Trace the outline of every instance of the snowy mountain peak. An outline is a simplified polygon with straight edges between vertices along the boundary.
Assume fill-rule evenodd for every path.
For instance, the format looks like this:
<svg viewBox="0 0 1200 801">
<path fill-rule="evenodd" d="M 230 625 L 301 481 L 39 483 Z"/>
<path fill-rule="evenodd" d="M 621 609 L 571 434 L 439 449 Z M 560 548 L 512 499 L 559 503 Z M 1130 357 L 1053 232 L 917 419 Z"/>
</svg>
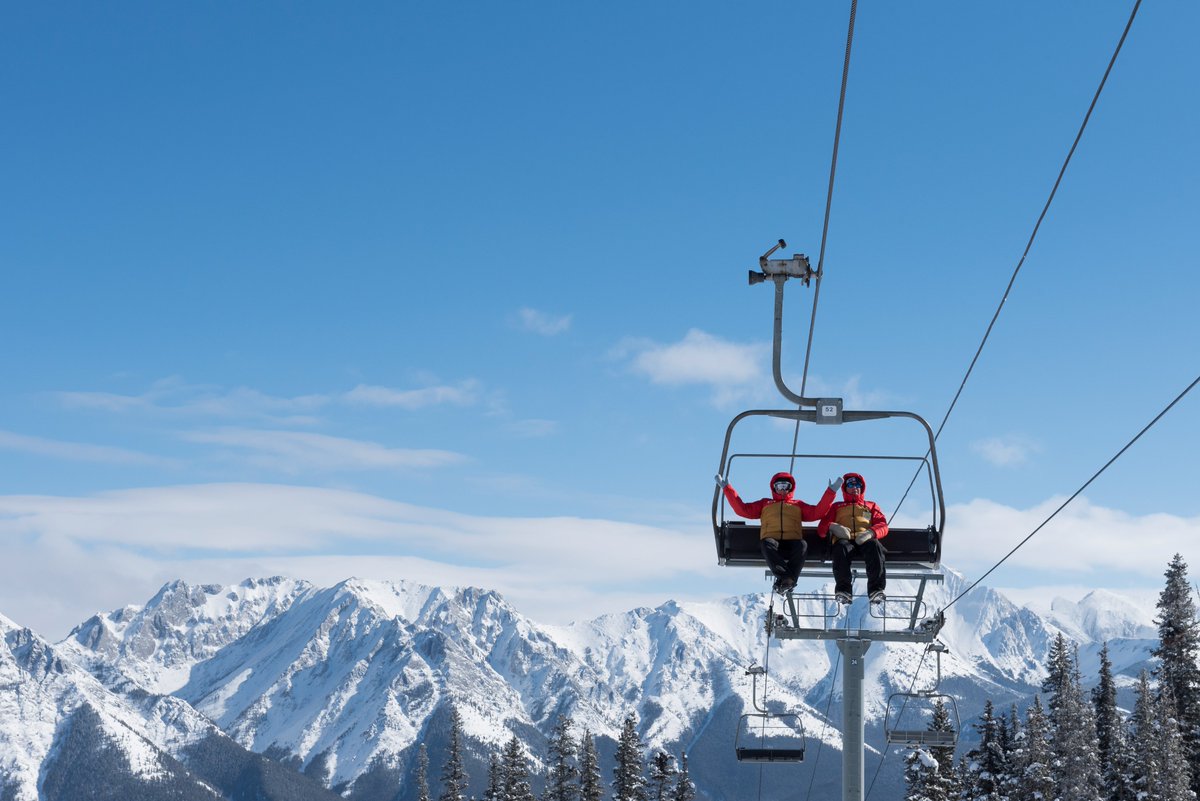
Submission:
<svg viewBox="0 0 1200 801">
<path fill-rule="evenodd" d="M 85 659 L 98 659 L 109 664 L 123 666 L 127 675 L 151 692 L 169 693 L 181 686 L 190 667 L 284 610 L 312 586 L 305 582 L 279 577 L 249 579 L 229 588 L 214 584 L 191 585 L 179 580 L 167 583 L 143 606 L 128 606 L 107 614 L 97 614 L 72 630 L 62 645 Z"/>
</svg>

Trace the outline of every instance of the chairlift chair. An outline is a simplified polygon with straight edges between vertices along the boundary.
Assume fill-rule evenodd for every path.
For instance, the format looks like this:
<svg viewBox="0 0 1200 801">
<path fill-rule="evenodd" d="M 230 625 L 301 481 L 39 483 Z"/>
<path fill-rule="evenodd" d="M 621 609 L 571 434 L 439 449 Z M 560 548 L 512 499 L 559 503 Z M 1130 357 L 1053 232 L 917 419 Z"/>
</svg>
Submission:
<svg viewBox="0 0 1200 801">
<path fill-rule="evenodd" d="M 937 658 L 936 678 L 933 687 L 914 692 L 896 692 L 889 696 L 885 711 L 884 726 L 886 743 L 918 747 L 956 747 L 961 726 L 956 700 L 951 695 L 937 691 L 941 680 L 941 654 L 947 650 L 942 643 L 931 643 L 926 650 L 936 652 Z M 932 713 L 934 707 L 939 701 L 945 706 L 951 719 L 951 730 L 931 730 L 928 725 L 920 726 Z"/>
<path fill-rule="evenodd" d="M 758 705 L 757 686 L 757 677 L 766 675 L 765 669 L 760 666 L 753 666 L 745 672 L 752 677 L 752 704 L 757 711 L 743 714 L 740 718 L 735 739 L 735 757 L 741 762 L 776 763 L 795 763 L 804 761 L 806 741 L 806 734 L 801 717 L 793 712 L 773 713 Z"/>
<path fill-rule="evenodd" d="M 917 414 L 904 411 L 843 411 L 839 399 L 825 399 L 831 402 L 815 409 L 751 410 L 737 415 L 728 426 L 717 473 L 733 480 L 737 464 L 747 460 L 767 460 L 776 464 L 789 459 L 808 462 L 833 461 L 841 465 L 888 461 L 908 461 L 925 477 L 929 492 L 931 517 L 926 527 L 908 528 L 890 526 L 888 536 L 882 542 L 886 550 L 889 569 L 935 571 L 940 567 L 945 513 L 945 506 L 932 428 Z M 921 449 L 929 448 L 926 453 L 754 453 L 732 452 L 731 445 L 736 427 L 745 420 L 757 417 L 767 417 L 820 424 L 839 423 L 843 424 L 898 419 L 916 421 L 927 436 L 917 438 Z M 718 487 L 713 494 L 712 519 L 718 562 L 721 566 L 767 567 L 759 547 L 760 527 L 757 522 L 726 518 L 727 508 L 723 494 Z M 809 541 L 807 563 L 814 565 L 830 560 L 829 543 L 812 535 Z M 824 415 L 837 419 L 825 421 Z"/>
</svg>

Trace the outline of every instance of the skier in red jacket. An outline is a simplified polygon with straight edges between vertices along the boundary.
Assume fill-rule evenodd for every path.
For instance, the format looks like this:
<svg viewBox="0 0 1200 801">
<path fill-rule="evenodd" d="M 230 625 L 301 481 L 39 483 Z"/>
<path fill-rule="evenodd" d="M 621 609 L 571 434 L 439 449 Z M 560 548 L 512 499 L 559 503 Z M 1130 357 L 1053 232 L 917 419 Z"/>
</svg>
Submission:
<svg viewBox="0 0 1200 801">
<path fill-rule="evenodd" d="M 795 479 L 787 471 L 774 474 L 770 482 L 772 497 L 746 503 L 720 474 L 715 477 L 734 513 L 746 519 L 760 519 L 760 548 L 772 574 L 776 577 L 774 589 L 781 594 L 790 591 L 795 585 L 804 564 L 808 546 L 803 537 L 803 521 L 820 521 L 834 501 L 836 491 L 841 482 L 840 478 L 831 483 L 815 507 L 793 497 Z"/>
<path fill-rule="evenodd" d="M 886 572 L 884 551 L 880 541 L 889 532 L 886 517 L 875 502 L 865 500 L 865 479 L 859 474 L 850 472 L 844 475 L 842 481 L 843 500 L 831 505 L 818 526 L 818 534 L 830 537 L 836 600 L 842 604 L 849 604 L 852 599 L 851 557 L 860 553 L 866 566 L 868 580 L 867 591 L 871 603 L 878 604 L 885 600 Z"/>
</svg>

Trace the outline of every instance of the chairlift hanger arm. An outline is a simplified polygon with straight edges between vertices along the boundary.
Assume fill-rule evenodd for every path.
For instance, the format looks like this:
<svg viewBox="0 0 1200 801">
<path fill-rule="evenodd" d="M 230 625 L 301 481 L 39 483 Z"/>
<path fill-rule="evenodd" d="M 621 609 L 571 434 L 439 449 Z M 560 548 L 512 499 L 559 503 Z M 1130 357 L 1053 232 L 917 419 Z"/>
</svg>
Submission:
<svg viewBox="0 0 1200 801">
<path fill-rule="evenodd" d="M 797 278 L 807 287 L 812 277 L 820 275 L 812 269 L 809 258 L 803 254 L 793 254 L 792 259 L 774 259 L 768 258 L 778 249 L 786 246 L 786 242 L 780 238 L 775 245 L 760 257 L 759 264 L 761 272 L 749 271 L 749 284 L 753 285 L 764 282 L 769 278 L 775 285 L 773 350 L 773 373 L 776 387 L 785 398 L 801 407 L 817 407 L 819 399 L 802 397 L 789 389 L 783 379 L 781 369 L 781 352 L 784 285 L 789 278 Z"/>
</svg>

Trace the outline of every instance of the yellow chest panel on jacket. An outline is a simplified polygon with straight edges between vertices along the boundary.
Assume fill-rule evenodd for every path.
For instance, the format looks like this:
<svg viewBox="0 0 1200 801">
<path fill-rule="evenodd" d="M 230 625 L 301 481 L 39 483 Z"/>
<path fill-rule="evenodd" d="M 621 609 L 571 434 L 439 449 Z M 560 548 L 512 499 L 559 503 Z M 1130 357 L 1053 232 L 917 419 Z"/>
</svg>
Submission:
<svg viewBox="0 0 1200 801">
<path fill-rule="evenodd" d="M 848 529 L 853 534 L 857 534 L 871 527 L 871 512 L 867 506 L 856 504 L 847 504 L 838 508 L 835 513 L 835 521 Z"/>
<path fill-rule="evenodd" d="M 760 519 L 761 524 L 760 533 L 760 538 L 772 538 L 782 540 L 795 540 L 803 538 L 803 531 L 802 514 L 799 507 L 788 503 L 772 503 L 764 507 Z"/>
</svg>

